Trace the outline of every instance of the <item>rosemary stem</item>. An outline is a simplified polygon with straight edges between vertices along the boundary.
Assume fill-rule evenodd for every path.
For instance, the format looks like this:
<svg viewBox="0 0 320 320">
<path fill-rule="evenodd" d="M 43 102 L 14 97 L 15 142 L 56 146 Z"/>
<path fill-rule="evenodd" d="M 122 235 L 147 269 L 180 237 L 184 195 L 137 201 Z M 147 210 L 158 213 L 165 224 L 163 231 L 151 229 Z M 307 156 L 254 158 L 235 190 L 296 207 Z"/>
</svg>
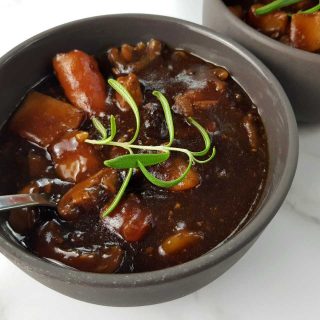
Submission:
<svg viewBox="0 0 320 320">
<path fill-rule="evenodd" d="M 119 190 L 109 207 L 102 213 L 102 217 L 104 218 L 116 208 L 122 198 L 125 191 L 130 181 L 133 174 L 133 168 L 129 168 L 125 178 Z M 128 153 L 133 154 L 132 150 L 129 148 L 125 148 L 130 152 Z"/>
<path fill-rule="evenodd" d="M 155 146 L 137 145 L 131 144 L 124 142 L 116 142 L 112 141 L 107 144 L 110 145 L 120 147 L 127 149 L 129 148 L 142 150 L 161 151 L 165 152 L 166 151 L 171 151 L 182 152 L 188 155 L 189 157 L 190 155 L 192 159 L 194 158 L 191 151 L 188 150 L 183 148 L 169 147 L 165 145 L 161 146 Z"/>
<path fill-rule="evenodd" d="M 255 13 L 258 15 L 262 15 L 270 13 L 273 11 L 280 9 L 283 7 L 284 7 L 303 1 L 301 0 L 276 0 L 266 5 L 255 10 Z"/>
</svg>

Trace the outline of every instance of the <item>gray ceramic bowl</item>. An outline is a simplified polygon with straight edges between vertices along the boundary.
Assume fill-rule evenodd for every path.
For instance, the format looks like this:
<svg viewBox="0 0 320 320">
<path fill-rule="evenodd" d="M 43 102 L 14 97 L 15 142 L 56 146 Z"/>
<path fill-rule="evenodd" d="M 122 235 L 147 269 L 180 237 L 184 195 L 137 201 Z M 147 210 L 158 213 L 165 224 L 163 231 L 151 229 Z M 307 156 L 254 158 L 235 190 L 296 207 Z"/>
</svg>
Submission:
<svg viewBox="0 0 320 320">
<path fill-rule="evenodd" d="M 231 13 L 222 0 L 204 0 L 203 9 L 203 24 L 211 28 L 216 31 L 228 36 L 243 45 L 263 61 L 277 77 L 288 95 L 296 115 L 298 121 L 305 122 L 320 122 L 320 96 L 319 83 L 320 61 L 320 55 L 299 50 L 286 45 L 272 39 L 266 36 L 249 26 Z"/>
<path fill-rule="evenodd" d="M 0 59 L 0 99 L 1 103 L 0 118 L 1 124 L 6 121 L 28 88 L 51 71 L 51 59 L 58 52 L 77 48 L 92 53 L 98 52 L 102 49 L 125 42 L 133 43 L 153 37 L 164 41 L 170 45 L 191 51 L 203 58 L 228 68 L 236 79 L 257 105 L 265 126 L 269 141 L 270 163 L 270 171 L 264 193 L 253 218 L 239 233 L 219 247 L 196 259 L 174 267 L 158 271 L 133 274 L 96 274 L 67 269 L 38 258 L 17 244 L 11 237 L 5 225 L 5 218 L 0 216 L 0 251 L 15 264 L 29 275 L 50 288 L 77 299 L 104 305 L 127 306 L 153 304 L 177 298 L 199 289 L 219 276 L 229 268 L 247 251 L 276 213 L 283 201 L 290 187 L 296 168 L 298 152 L 298 143 L 296 123 L 289 101 L 277 80 L 265 66 L 251 54 L 239 45 L 198 25 L 184 21 L 165 17 L 146 15 L 112 15 L 92 18 L 69 23 L 47 31 L 23 43 Z"/>
</svg>

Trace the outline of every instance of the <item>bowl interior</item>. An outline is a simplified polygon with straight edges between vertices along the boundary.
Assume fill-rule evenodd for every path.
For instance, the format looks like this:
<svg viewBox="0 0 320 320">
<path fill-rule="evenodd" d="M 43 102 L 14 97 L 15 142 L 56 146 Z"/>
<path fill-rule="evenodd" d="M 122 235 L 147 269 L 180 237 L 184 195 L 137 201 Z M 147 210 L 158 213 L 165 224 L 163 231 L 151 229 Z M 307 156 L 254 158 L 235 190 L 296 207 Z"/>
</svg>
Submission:
<svg viewBox="0 0 320 320">
<path fill-rule="evenodd" d="M 144 15 L 117 15 L 92 18 L 74 22 L 47 31 L 27 41 L 14 49 L 0 60 L 0 98 L 1 104 L 0 123 L 3 124 L 19 103 L 27 90 L 51 71 L 51 59 L 56 53 L 77 48 L 90 53 L 97 53 L 111 46 L 118 45 L 124 42 L 133 43 L 147 40 L 152 37 L 163 41 L 173 47 L 182 48 L 218 65 L 226 67 L 255 103 L 263 120 L 268 137 L 270 160 L 269 174 L 264 192 L 252 221 L 234 237 L 216 249 L 194 260 L 178 266 L 145 274 L 117 275 L 94 275 L 96 281 L 111 285 L 115 282 L 127 285 L 138 279 L 145 281 L 152 281 L 166 275 L 167 279 L 205 268 L 216 263 L 241 247 L 258 235 L 274 215 L 281 204 L 290 186 L 295 170 L 297 158 L 297 138 L 296 125 L 289 101 L 274 76 L 254 57 L 240 46 L 215 34 L 207 29 L 185 21 L 163 17 Z M 19 264 L 29 265 L 41 272 L 57 277 L 64 277 L 64 269 L 37 258 L 12 241 L 4 226 L 4 217 L 2 217 L 0 232 L 0 250 Z M 92 281 L 92 274 L 76 271 L 68 271 L 69 280 L 77 278 L 88 282 Z"/>
</svg>

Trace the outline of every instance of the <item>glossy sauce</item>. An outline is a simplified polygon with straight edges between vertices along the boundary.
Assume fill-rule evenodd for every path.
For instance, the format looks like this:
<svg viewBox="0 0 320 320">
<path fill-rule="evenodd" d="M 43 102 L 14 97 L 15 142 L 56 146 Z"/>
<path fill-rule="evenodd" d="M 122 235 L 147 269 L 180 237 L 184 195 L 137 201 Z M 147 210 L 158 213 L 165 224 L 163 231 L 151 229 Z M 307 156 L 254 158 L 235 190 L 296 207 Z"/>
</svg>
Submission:
<svg viewBox="0 0 320 320">
<path fill-rule="evenodd" d="M 122 148 L 91 146 L 82 141 L 85 137 L 98 138 L 89 118 L 93 112 L 92 105 L 88 107 L 80 126 L 74 126 L 46 144 L 27 141 L 28 136 L 21 133 L 23 128 L 12 130 L 15 115 L 1 131 L 0 144 L 0 194 L 39 192 L 46 192 L 59 203 L 58 211 L 44 208 L 24 209 L 25 213 L 12 211 L 8 217 L 8 222 L 19 242 L 34 254 L 84 271 L 129 273 L 156 270 L 182 263 L 195 258 L 217 246 L 240 230 L 251 217 L 262 193 L 268 169 L 268 151 L 266 134 L 257 110 L 246 94 L 225 69 L 218 67 L 184 51 L 171 49 L 153 39 L 147 45 L 139 44 L 135 47 L 125 45 L 120 49 L 114 48 L 97 56 L 104 80 L 110 77 L 126 77 L 118 80 L 128 85 L 139 107 L 142 123 L 138 143 L 148 145 L 158 145 L 168 141 L 168 133 L 161 105 L 152 94 L 152 90 L 159 90 L 166 96 L 172 108 L 175 127 L 174 146 L 187 148 L 194 151 L 203 150 L 203 141 L 198 131 L 187 123 L 187 117 L 191 115 L 206 128 L 217 151 L 216 157 L 208 164 L 195 164 L 184 182 L 170 189 L 163 189 L 150 184 L 137 169 L 119 206 L 104 220 L 98 215 L 109 203 L 125 176 L 125 170 L 103 169 L 103 160 L 123 154 Z M 110 87 L 105 86 L 105 109 L 100 119 L 108 127 L 110 114 L 115 115 L 118 129 L 117 139 L 128 140 L 134 132 L 135 122 L 133 114 Z M 183 155 L 173 153 L 168 162 L 149 168 L 156 177 L 169 180 L 178 176 L 185 166 L 186 160 Z M 48 75 L 34 90 L 66 102 L 68 101 L 55 75 Z M 79 119 L 79 106 L 74 116 Z M 101 114 L 101 102 L 97 108 Z M 96 92 L 101 95 L 101 87 Z"/>
</svg>

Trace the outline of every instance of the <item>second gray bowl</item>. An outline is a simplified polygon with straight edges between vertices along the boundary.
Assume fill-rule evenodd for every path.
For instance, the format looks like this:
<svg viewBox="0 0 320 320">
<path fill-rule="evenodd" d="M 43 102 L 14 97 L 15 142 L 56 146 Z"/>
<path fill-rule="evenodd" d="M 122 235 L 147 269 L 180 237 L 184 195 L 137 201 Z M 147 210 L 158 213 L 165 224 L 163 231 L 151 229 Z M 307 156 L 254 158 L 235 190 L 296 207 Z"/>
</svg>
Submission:
<svg viewBox="0 0 320 320">
<path fill-rule="evenodd" d="M 278 78 L 288 95 L 291 102 L 298 121 L 303 122 L 320 122 L 320 91 L 318 78 L 320 70 L 320 54 L 311 53 L 296 49 L 276 41 L 264 35 L 251 27 L 230 12 L 222 0 L 204 0 L 203 9 L 203 24 L 239 42 L 252 52 L 264 62 Z"/>
</svg>

